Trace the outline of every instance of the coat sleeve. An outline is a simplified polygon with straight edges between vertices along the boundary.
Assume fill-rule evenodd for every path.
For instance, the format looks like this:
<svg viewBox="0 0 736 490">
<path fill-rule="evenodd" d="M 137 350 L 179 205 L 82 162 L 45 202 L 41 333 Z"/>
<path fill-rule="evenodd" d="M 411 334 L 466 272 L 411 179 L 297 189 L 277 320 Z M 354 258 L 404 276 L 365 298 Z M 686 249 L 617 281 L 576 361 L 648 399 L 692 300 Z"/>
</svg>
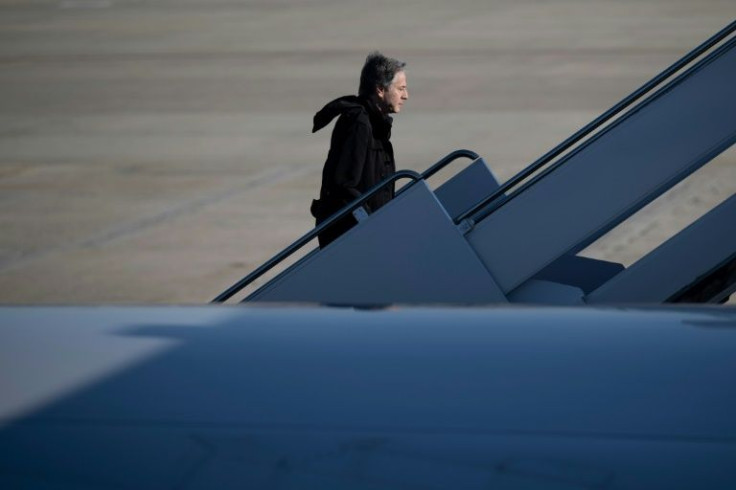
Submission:
<svg viewBox="0 0 736 490">
<path fill-rule="evenodd" d="M 371 136 L 371 127 L 360 121 L 356 121 L 347 132 L 346 137 L 341 148 L 335 171 L 335 184 L 343 191 L 343 195 L 350 196 L 350 201 L 362 195 L 359 186 L 362 178 L 369 147 L 369 143 Z"/>
</svg>

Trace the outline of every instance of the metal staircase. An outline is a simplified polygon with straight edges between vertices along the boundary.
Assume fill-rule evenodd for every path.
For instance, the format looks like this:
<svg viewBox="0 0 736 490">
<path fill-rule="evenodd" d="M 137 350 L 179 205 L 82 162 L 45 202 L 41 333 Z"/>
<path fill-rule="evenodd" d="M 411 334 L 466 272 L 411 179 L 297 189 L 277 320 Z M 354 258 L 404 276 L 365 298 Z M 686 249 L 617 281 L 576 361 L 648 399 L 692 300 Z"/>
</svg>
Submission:
<svg viewBox="0 0 736 490">
<path fill-rule="evenodd" d="M 307 243 L 331 223 L 357 209 L 376 189 L 402 178 L 411 179 L 394 200 L 361 222 L 323 250 L 317 249 L 248 296 L 245 301 L 278 301 L 357 305 L 421 303 L 483 304 L 512 302 L 554 304 L 659 303 L 669 301 L 722 302 L 736 287 L 736 195 L 731 197 L 627 269 L 618 264 L 581 257 L 576 254 L 736 142 L 736 21 L 734 22 L 501 186 L 483 160 L 468 150 L 455 151 L 422 174 L 403 170 L 379 185 L 216 298 L 215 302 L 225 301 Z M 459 157 L 473 158 L 473 162 L 434 192 L 425 179 Z"/>
</svg>

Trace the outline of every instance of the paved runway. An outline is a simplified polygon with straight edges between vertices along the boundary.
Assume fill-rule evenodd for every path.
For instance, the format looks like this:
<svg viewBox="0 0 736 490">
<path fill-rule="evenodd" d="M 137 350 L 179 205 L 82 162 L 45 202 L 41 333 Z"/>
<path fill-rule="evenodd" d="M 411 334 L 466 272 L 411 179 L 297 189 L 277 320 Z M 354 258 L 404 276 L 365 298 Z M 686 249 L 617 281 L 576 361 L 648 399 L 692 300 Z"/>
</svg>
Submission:
<svg viewBox="0 0 736 490">
<path fill-rule="evenodd" d="M 311 135 L 311 116 L 331 98 L 355 92 L 364 56 L 375 48 L 407 62 L 410 99 L 393 124 L 398 167 L 422 170 L 455 148 L 469 148 L 484 156 L 500 179 L 505 180 L 736 18 L 734 0 L 526 1 L 509 0 L 307 1 L 160 0 L 155 2 L 109 0 L 0 1 L 0 303 L 204 303 L 312 227 L 308 206 L 317 193 L 321 168 L 329 142 L 329 130 Z M 733 148 L 586 251 L 587 255 L 629 263 L 736 191 L 736 153 Z"/>
</svg>

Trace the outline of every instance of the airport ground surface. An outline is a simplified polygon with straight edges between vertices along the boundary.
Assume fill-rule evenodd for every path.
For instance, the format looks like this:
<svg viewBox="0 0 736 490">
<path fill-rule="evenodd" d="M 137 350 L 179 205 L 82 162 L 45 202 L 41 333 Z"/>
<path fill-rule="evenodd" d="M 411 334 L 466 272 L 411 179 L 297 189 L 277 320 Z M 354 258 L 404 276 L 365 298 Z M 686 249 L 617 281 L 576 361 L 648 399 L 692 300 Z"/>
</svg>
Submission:
<svg viewBox="0 0 736 490">
<path fill-rule="evenodd" d="M 0 303 L 204 303 L 313 227 L 307 207 L 318 191 L 321 167 L 329 144 L 329 130 L 310 134 L 312 114 L 333 97 L 356 92 L 358 74 L 366 54 L 374 48 L 406 61 L 411 99 L 395 118 L 393 138 L 399 168 L 422 170 L 455 148 L 469 148 L 484 156 L 500 179 L 504 181 L 736 18 L 734 0 L 523 1 L 445 0 L 376 1 L 216 0 L 0 0 Z M 733 148 L 585 252 L 591 256 L 629 263 L 736 191 L 736 153 Z"/>
</svg>

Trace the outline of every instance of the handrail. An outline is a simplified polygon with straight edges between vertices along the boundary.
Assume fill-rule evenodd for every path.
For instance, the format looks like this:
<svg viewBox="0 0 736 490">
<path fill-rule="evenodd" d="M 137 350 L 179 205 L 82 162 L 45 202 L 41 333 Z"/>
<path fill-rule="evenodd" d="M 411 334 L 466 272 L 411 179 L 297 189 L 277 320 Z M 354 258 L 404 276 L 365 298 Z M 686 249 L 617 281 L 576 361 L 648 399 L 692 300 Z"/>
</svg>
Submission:
<svg viewBox="0 0 736 490">
<path fill-rule="evenodd" d="M 468 158 L 472 160 L 480 158 L 478 154 L 470 150 L 464 149 L 459 149 L 453 151 L 431 166 L 426 170 L 420 174 L 421 179 L 425 180 L 432 176 L 452 162 L 460 158 Z M 409 186 L 405 186 L 397 191 L 396 195 L 401 194 Z"/>
<path fill-rule="evenodd" d="M 606 122 L 659 85 L 665 80 L 711 48 L 736 30 L 736 20 L 728 25 L 682 58 L 594 120 L 582 128 L 499 187 L 497 190 L 475 205 L 455 218 L 454 222 L 458 224 L 466 220 L 475 223 L 485 218 L 513 197 L 512 195 L 490 207 L 486 207 L 522 181 L 547 164 L 556 157 Z M 470 218 L 468 218 L 476 213 L 480 213 Z"/>
<path fill-rule="evenodd" d="M 460 158 L 468 158 L 472 160 L 477 160 L 480 156 L 476 153 L 470 150 L 464 149 L 459 149 L 450 153 L 446 156 L 423 172 L 421 174 L 422 179 L 427 179 L 442 169 L 451 162 Z"/>
<path fill-rule="evenodd" d="M 365 193 L 344 207 L 318 226 L 297 240 L 275 256 L 212 300 L 212 303 L 220 303 L 227 300 L 277 265 L 314 238 L 328 227 L 360 206 L 377 192 L 397 180 L 404 178 L 412 179 L 412 183 L 422 180 L 422 176 L 416 172 L 409 170 L 402 170 L 395 173 L 374 186 Z"/>
</svg>

